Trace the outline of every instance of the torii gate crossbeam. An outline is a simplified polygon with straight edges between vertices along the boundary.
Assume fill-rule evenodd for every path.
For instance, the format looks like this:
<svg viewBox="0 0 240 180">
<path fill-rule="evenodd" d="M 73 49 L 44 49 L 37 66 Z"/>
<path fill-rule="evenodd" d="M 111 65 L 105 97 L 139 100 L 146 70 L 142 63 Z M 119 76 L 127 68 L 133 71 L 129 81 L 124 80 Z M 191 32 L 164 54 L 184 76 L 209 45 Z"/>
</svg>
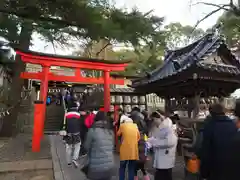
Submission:
<svg viewBox="0 0 240 180">
<path fill-rule="evenodd" d="M 76 57 L 62 56 L 58 56 L 50 54 L 39 53 L 30 51 L 16 50 L 17 55 L 21 56 L 21 60 L 25 63 L 38 64 L 42 66 L 42 72 L 38 72 L 34 73 L 30 72 L 21 72 L 21 78 L 26 79 L 35 79 L 41 81 L 40 90 L 40 101 L 35 103 L 34 124 L 33 130 L 32 151 L 36 152 L 40 151 L 40 146 L 41 138 L 43 133 L 45 117 L 46 107 L 46 100 L 48 89 L 48 82 L 51 81 L 79 82 L 89 84 L 104 84 L 104 111 L 109 111 L 110 107 L 110 84 L 124 84 L 124 79 L 114 79 L 110 77 L 110 71 L 123 71 L 127 65 L 128 65 L 129 61 L 110 61 L 95 59 L 89 59 Z M 59 75 L 51 73 L 50 70 L 51 66 L 59 66 L 73 68 L 75 69 L 75 75 L 71 76 Z M 82 77 L 80 73 L 81 69 L 91 69 L 103 71 L 103 77 L 98 78 L 86 77 Z"/>
</svg>

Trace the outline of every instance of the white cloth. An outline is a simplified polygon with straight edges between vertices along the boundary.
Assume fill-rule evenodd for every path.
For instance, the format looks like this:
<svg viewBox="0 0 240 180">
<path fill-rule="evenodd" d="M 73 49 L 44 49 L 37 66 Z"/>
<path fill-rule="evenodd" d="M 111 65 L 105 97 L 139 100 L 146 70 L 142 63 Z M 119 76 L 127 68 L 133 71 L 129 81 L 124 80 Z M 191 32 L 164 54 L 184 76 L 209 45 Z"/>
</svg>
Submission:
<svg viewBox="0 0 240 180">
<path fill-rule="evenodd" d="M 172 127 L 173 125 L 172 120 L 171 119 L 167 117 L 168 118 L 164 118 L 163 125 L 164 126 L 168 127 Z"/>
<path fill-rule="evenodd" d="M 153 133 L 153 137 L 149 138 L 147 142 L 148 146 L 150 147 L 152 146 L 154 150 L 154 154 L 153 167 L 157 169 L 166 169 L 173 168 L 175 164 L 175 158 L 177 143 L 178 139 L 175 133 L 173 128 L 165 125 L 163 122 L 158 129 L 158 130 Z"/>
<path fill-rule="evenodd" d="M 121 124 L 125 122 L 133 122 L 133 120 L 127 116 L 126 115 L 122 115 L 120 118 L 120 122 Z"/>
<path fill-rule="evenodd" d="M 93 111 L 92 113 L 96 115 L 98 111 Z"/>
</svg>

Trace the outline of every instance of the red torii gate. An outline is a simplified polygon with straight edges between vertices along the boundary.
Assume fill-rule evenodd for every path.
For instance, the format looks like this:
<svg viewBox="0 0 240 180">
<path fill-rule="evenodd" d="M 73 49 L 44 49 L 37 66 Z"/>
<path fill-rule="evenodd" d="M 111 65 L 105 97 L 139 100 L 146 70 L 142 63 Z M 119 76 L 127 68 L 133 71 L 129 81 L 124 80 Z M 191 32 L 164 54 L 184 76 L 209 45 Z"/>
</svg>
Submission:
<svg viewBox="0 0 240 180">
<path fill-rule="evenodd" d="M 35 103 L 34 124 L 33 130 L 32 145 L 32 151 L 36 152 L 40 151 L 40 146 L 41 138 L 43 133 L 45 117 L 46 105 L 46 100 L 48 89 L 48 81 L 56 81 L 79 82 L 89 84 L 104 84 L 104 110 L 107 112 L 110 108 L 110 84 L 117 84 L 124 85 L 124 79 L 114 79 L 110 77 L 110 71 L 123 71 L 127 65 L 128 65 L 129 61 L 110 61 L 95 59 L 91 59 L 75 57 L 57 55 L 47 54 L 30 51 L 16 50 L 16 52 L 21 58 L 24 63 L 38 64 L 42 66 L 42 72 L 35 72 L 37 73 L 29 72 L 21 72 L 21 78 L 26 79 L 32 79 L 41 81 L 40 90 L 40 101 Z M 59 66 L 73 68 L 75 69 L 75 75 L 73 76 L 57 75 L 50 72 L 50 66 Z M 103 71 L 104 76 L 99 78 L 89 77 L 81 77 L 81 69 L 91 69 Z"/>
</svg>

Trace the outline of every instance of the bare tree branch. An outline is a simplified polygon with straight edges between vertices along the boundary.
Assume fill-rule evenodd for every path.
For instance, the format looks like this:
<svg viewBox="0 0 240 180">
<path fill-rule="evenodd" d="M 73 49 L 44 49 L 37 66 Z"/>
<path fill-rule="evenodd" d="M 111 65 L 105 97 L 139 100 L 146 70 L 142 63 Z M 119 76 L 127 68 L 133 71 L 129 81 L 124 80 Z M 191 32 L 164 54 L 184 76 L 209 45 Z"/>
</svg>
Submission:
<svg viewBox="0 0 240 180">
<path fill-rule="evenodd" d="M 199 2 L 194 5 L 203 4 L 204 5 L 216 7 L 226 11 L 227 11 L 231 10 L 225 7 L 230 7 L 230 4 L 224 4 L 220 5 L 211 3 L 203 2 Z"/>
<path fill-rule="evenodd" d="M 110 45 L 111 45 L 110 40 L 106 45 L 101 48 L 96 54 L 96 56 L 100 56 L 98 55 L 106 48 Z"/>
<path fill-rule="evenodd" d="M 202 18 L 203 19 L 198 20 L 193 29 L 195 30 L 197 26 L 201 23 L 206 19 L 216 13 L 220 11 L 220 9 L 221 11 L 223 7 L 220 7 L 215 10 L 209 13 Z"/>
</svg>

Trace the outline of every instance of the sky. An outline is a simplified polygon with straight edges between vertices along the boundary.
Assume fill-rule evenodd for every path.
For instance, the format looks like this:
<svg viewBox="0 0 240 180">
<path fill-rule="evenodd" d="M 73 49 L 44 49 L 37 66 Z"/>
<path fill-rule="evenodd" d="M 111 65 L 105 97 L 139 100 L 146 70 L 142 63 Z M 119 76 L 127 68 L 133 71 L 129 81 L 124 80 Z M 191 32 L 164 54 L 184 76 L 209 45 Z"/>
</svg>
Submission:
<svg viewBox="0 0 240 180">
<path fill-rule="evenodd" d="M 196 22 L 210 12 L 216 8 L 200 4 L 195 4 L 202 1 L 196 0 L 112 0 L 115 5 L 120 8 L 124 8 L 129 9 L 136 8 L 143 12 L 147 12 L 153 9 L 153 14 L 161 17 L 165 17 L 165 21 L 164 24 L 168 24 L 171 22 L 179 22 L 184 25 L 190 25 L 195 26 Z M 33 44 L 32 50 L 37 51 L 48 53 L 67 55 L 71 54 L 76 48 L 64 48 L 57 47 L 54 49 L 51 43 L 47 43 L 39 39 L 41 38 L 36 33 L 33 37 Z M 214 25 L 218 18 L 223 12 L 222 11 L 215 14 L 208 18 L 202 23 L 198 26 L 203 29 L 207 29 Z M 201 2 L 207 2 L 217 4 L 227 4 L 229 0 L 206 0 Z"/>
<path fill-rule="evenodd" d="M 209 13 L 216 9 L 215 7 L 208 6 L 200 4 L 197 4 L 197 2 L 206 2 L 216 4 L 228 4 L 229 0 L 201 0 L 203 1 L 195 0 L 113 0 L 116 6 L 120 8 L 124 8 L 128 9 L 137 8 L 143 12 L 147 12 L 153 9 L 153 14 L 165 18 L 164 24 L 168 24 L 172 22 L 179 22 L 183 25 L 189 25 L 194 26 L 198 20 L 199 20 Z M 36 33 L 33 37 L 33 44 L 32 50 L 37 51 L 48 53 L 66 55 L 71 55 L 73 51 L 77 50 L 77 44 L 75 48 L 53 48 L 52 44 L 42 41 Z M 216 22 L 218 18 L 222 15 L 223 11 L 219 11 L 221 12 L 216 13 L 205 20 L 201 23 L 198 27 L 205 30 L 212 27 Z M 240 90 L 238 90 L 232 95 L 240 97 Z"/>
</svg>

